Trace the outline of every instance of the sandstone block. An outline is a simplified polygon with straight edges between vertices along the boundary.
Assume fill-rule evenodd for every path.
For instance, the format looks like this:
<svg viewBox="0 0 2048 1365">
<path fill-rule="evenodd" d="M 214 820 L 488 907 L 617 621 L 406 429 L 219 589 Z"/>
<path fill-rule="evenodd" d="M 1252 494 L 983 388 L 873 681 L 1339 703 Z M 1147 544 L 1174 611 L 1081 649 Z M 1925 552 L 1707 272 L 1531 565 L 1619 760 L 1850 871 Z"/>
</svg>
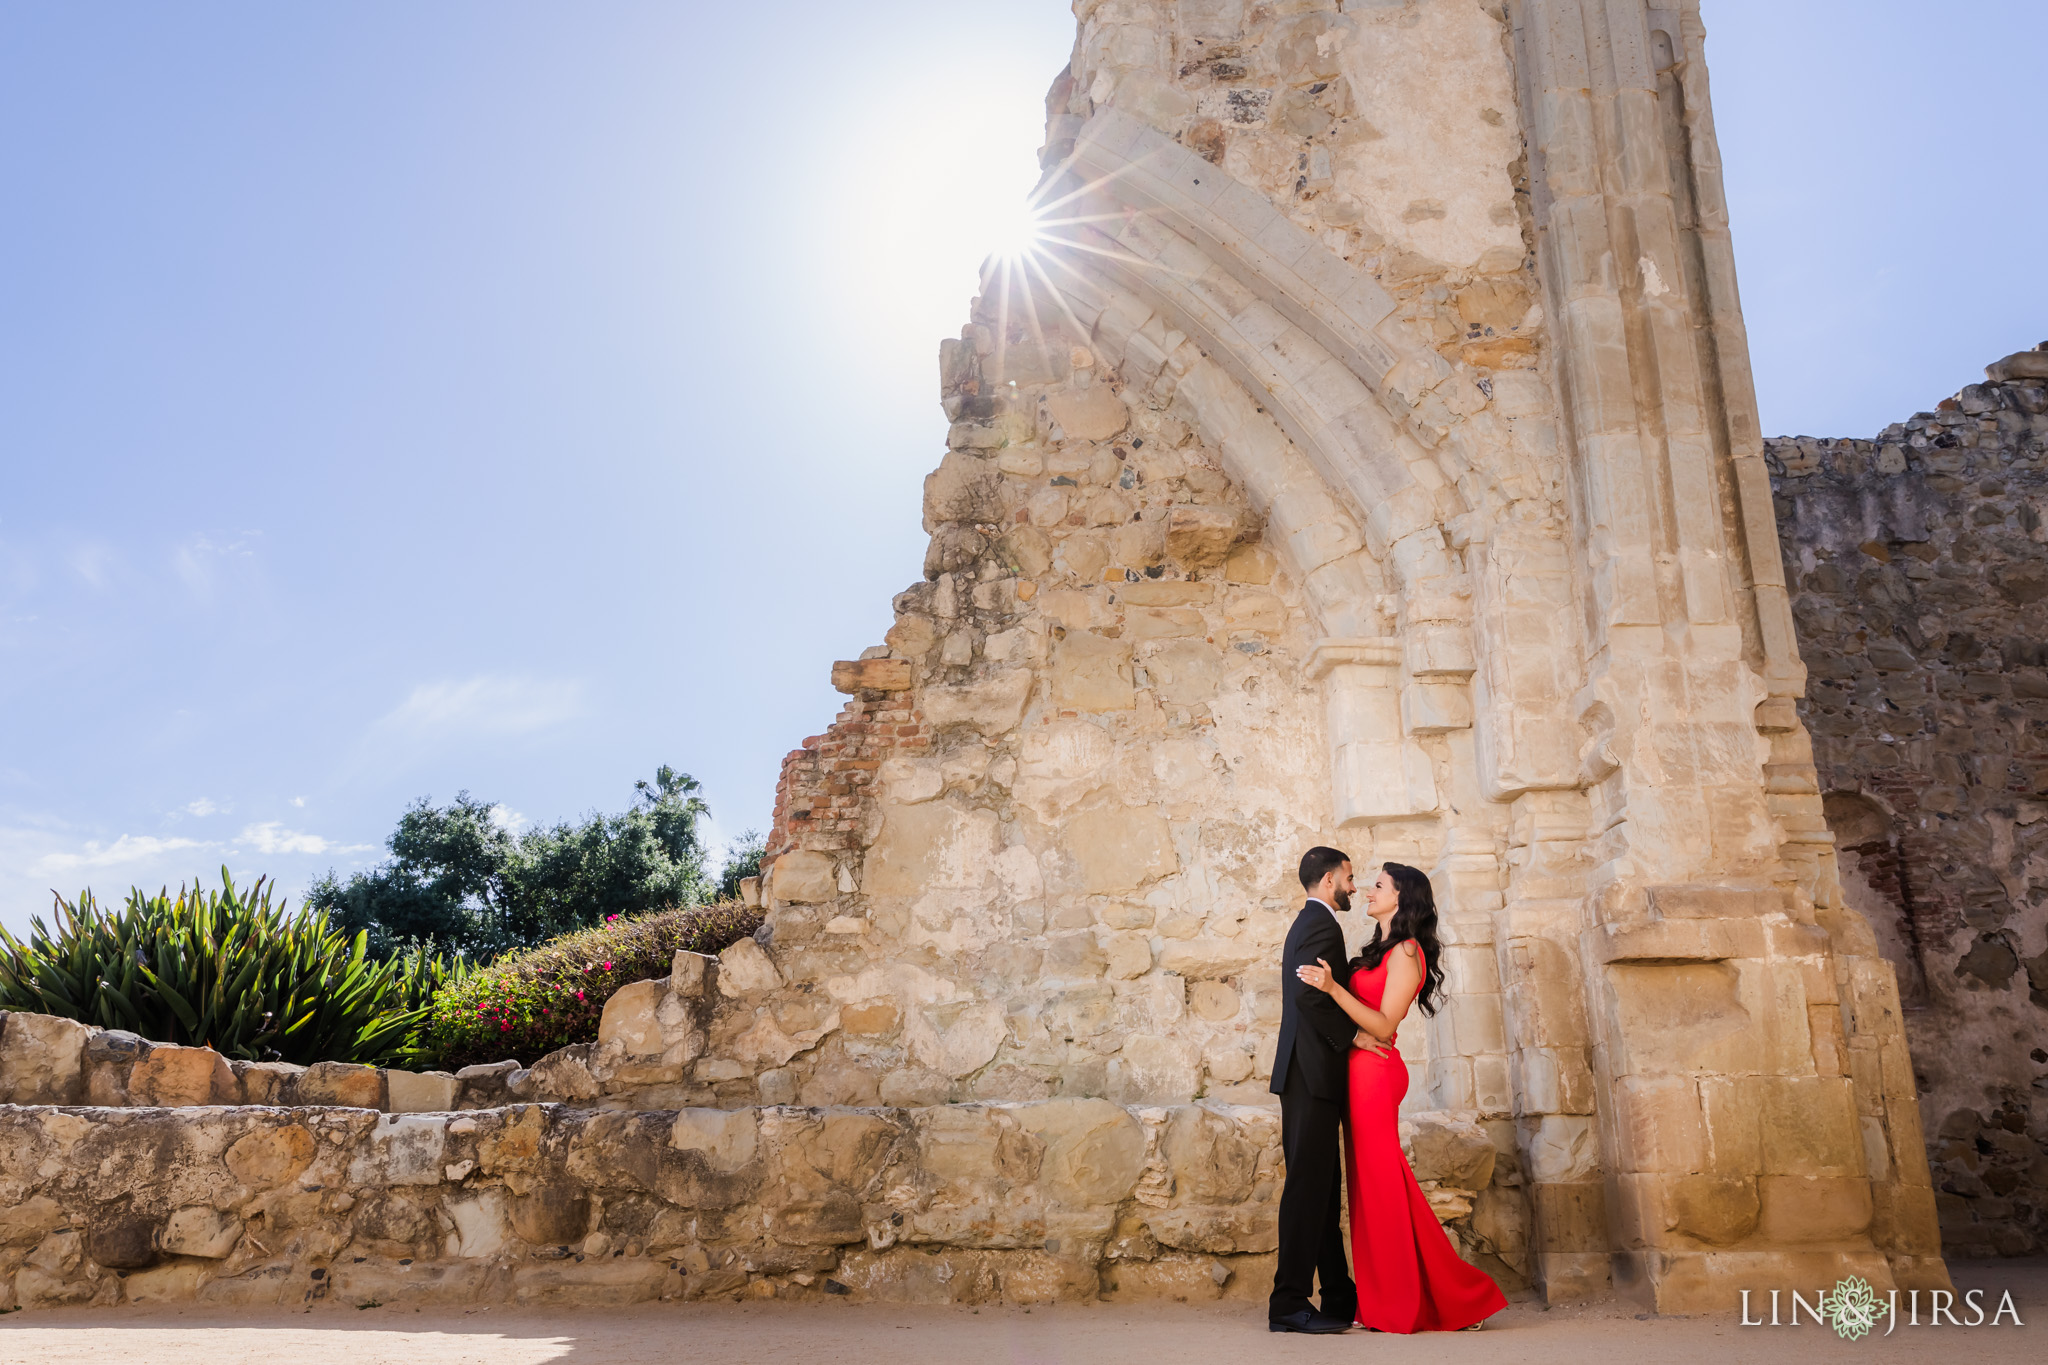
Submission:
<svg viewBox="0 0 2048 1365">
<path fill-rule="evenodd" d="M 1608 1253 L 1607 1221 L 1604 1187 L 1601 1183 L 1552 1184 L 1536 1182 L 1529 1187 L 1538 1241 L 1546 1250 L 1596 1254 L 1604 1259 Z"/>
<path fill-rule="evenodd" d="M 85 1081 L 85 1103 L 98 1106 L 117 1107 L 128 1104 L 128 1079 L 134 1065 L 148 1054 L 151 1044 L 134 1033 L 122 1030 L 95 1029 L 87 1040 L 84 1053 Z"/>
<path fill-rule="evenodd" d="M 1123 430 L 1129 419 L 1129 411 L 1108 385 L 1098 384 L 1084 390 L 1056 393 L 1047 400 L 1048 412 L 1069 440 L 1092 441 L 1108 440 Z"/>
<path fill-rule="evenodd" d="M 591 1202 L 588 1193 L 579 1185 L 563 1181 L 543 1185 L 510 1200 L 506 1209 L 512 1229 L 521 1240 L 541 1246 L 572 1244 L 582 1241 L 590 1226 Z"/>
<path fill-rule="evenodd" d="M 906 1036 L 913 1059 L 944 1076 L 962 1078 L 978 1070 L 993 1058 L 1008 1033 L 1003 1013 L 995 1003 L 985 1002 L 961 1008 L 939 1028 L 916 1015 L 906 1023 Z"/>
<path fill-rule="evenodd" d="M 1859 1178 L 1764 1175 L 1757 1180 L 1761 1209 L 1756 1231 L 1771 1244 L 1788 1246 L 1844 1241 L 1858 1237 L 1868 1229 L 1874 1212 L 1869 1181 Z"/>
<path fill-rule="evenodd" d="M 770 1218 L 771 1233 L 778 1241 L 795 1246 L 837 1246 L 865 1242 L 866 1228 L 861 1204 L 844 1192 L 832 1191 L 821 1198 L 791 1201 L 775 1211 Z"/>
<path fill-rule="evenodd" d="M 1127 1037 L 1118 1055 L 1110 1059 L 1108 1070 L 1108 1092 L 1110 1098 L 1124 1105 L 1185 1104 L 1191 1101 L 1200 1084 L 1201 1055 L 1194 1043 L 1150 1033 Z"/>
<path fill-rule="evenodd" d="M 1168 514 L 1166 534 L 1166 550 L 1170 558 L 1189 568 L 1203 568 L 1224 564 L 1239 534 L 1240 522 L 1237 513 L 1229 508 L 1206 506 L 1176 506 Z"/>
<path fill-rule="evenodd" d="M 1859 1176 L 1865 1174 L 1861 1134 L 1852 1082 L 1841 1076 L 1766 1076 L 1747 1079 L 1746 1086 L 1756 1105 L 1764 1173 L 1812 1176 Z"/>
<path fill-rule="evenodd" d="M 1629 1171 L 1684 1173 L 1708 1169 L 1706 1126 L 1694 1080 L 1688 1077 L 1625 1077 L 1616 1086 L 1621 1103 L 1617 1126 L 1621 1135 L 1620 1168 Z"/>
<path fill-rule="evenodd" d="M 1447 1187 L 1474 1192 L 1486 1188 L 1491 1181 L 1497 1153 L 1491 1139 L 1473 1117 L 1446 1111 L 1415 1111 L 1401 1117 L 1399 1125 L 1402 1142 L 1418 1181 L 1435 1181 Z"/>
<path fill-rule="evenodd" d="M 597 1038 L 600 1046 L 616 1045 L 628 1056 L 660 1055 L 666 1045 L 657 1010 L 668 993 L 668 978 L 637 981 L 620 988 L 605 1002 Z M 392 1108 L 397 1109 L 395 1084 Z M 390 1077 L 395 1083 L 398 1072 Z"/>
<path fill-rule="evenodd" d="M 470 1197 L 447 1200 L 443 1208 L 454 1225 L 454 1254 L 465 1259 L 482 1259 L 497 1256 L 510 1249 L 512 1234 L 506 1203 L 507 1196 L 500 1189 L 482 1189 Z"/>
<path fill-rule="evenodd" d="M 1167 823 L 1154 809 L 1101 803 L 1072 813 L 1060 851 L 1065 857 L 1067 883 L 1084 894 L 1108 894 L 1129 891 L 1174 872 L 1180 864 Z"/>
<path fill-rule="evenodd" d="M 1128 641 L 1112 639 L 1086 631 L 1070 631 L 1053 646 L 1050 684 L 1053 703 L 1061 709 L 1092 713 L 1126 710 L 1134 705 L 1135 691 L 1132 679 L 1132 647 Z"/>
<path fill-rule="evenodd" d="M 924 485 L 924 523 L 928 533 L 942 523 L 956 521 L 992 521 L 1000 516 L 1000 479 L 985 458 L 962 453 L 957 447 L 945 456 L 939 468 L 926 477 Z"/>
<path fill-rule="evenodd" d="M 1207 1255 L 1171 1254 L 1151 1260 L 1122 1260 L 1110 1263 L 1103 1284 L 1104 1297 L 1117 1303 L 1167 1301 L 1182 1303 L 1211 1303 L 1224 1297 L 1227 1286 L 1240 1277 L 1228 1263 Z"/>
<path fill-rule="evenodd" d="M 1715 1246 L 1733 1246 L 1751 1235 L 1756 1228 L 1761 1209 L 1756 1180 L 1749 1177 L 1728 1177 L 1694 1174 L 1661 1178 L 1667 1229 Z"/>
<path fill-rule="evenodd" d="M 928 687 L 922 697 L 925 719 L 935 730 L 962 724 L 990 737 L 1012 731 L 1020 721 L 1033 684 L 1033 675 L 1030 669 L 1014 668 L 995 671 L 985 678 L 963 684 Z"/>
<path fill-rule="evenodd" d="M 1153 963 L 1151 946 L 1147 936 L 1140 933 L 1125 933 L 1110 936 L 1104 944 L 1104 970 L 1112 980 L 1126 980 L 1138 977 L 1151 970 Z"/>
<path fill-rule="evenodd" d="M 710 956 L 679 948 L 672 957 L 671 972 L 668 980 L 670 993 L 680 1001 L 694 1000 L 703 995 L 709 976 L 709 966 L 715 959 Z"/>
<path fill-rule="evenodd" d="M 1122 603 L 1132 606 L 1163 607 L 1184 607 L 1208 604 L 1215 599 L 1215 584 L 1203 581 L 1162 580 L 1143 580 L 1117 585 L 1114 596 Z"/>
<path fill-rule="evenodd" d="M 164 1253 L 220 1260 L 229 1255 L 240 1240 L 243 1232 L 242 1220 L 231 1213 L 204 1206 L 187 1206 L 171 1211 L 160 1234 L 159 1247 Z"/>
<path fill-rule="evenodd" d="M 384 1098 L 382 1076 L 375 1068 L 348 1063 L 324 1061 L 310 1066 L 298 1077 L 296 1103 L 304 1105 L 382 1109 Z"/>
<path fill-rule="evenodd" d="M 878 1088 L 881 1101 L 884 1105 L 909 1108 L 942 1105 L 950 1098 L 952 1088 L 949 1078 L 920 1066 L 910 1066 L 888 1072 L 882 1077 Z"/>
<path fill-rule="evenodd" d="M 1204 1050 L 1204 1064 L 1209 1080 L 1219 1086 L 1231 1086 L 1245 1081 L 1252 1076 L 1255 1066 L 1253 1057 L 1242 1048 L 1219 1044 L 1213 1044 Z M 1213 1085 L 1209 1093 L 1214 1094 Z"/>
<path fill-rule="evenodd" d="M 912 663 L 906 659 L 878 658 L 855 661 L 837 661 L 832 665 L 831 682 L 835 690 L 849 694 L 867 690 L 902 691 L 912 687 L 915 681 Z"/>
<path fill-rule="evenodd" d="M 159 1257 L 158 1239 L 161 1231 L 160 1219 L 134 1207 L 127 1199 L 95 1210 L 87 1221 L 84 1240 L 84 1253 L 101 1266 L 111 1270 L 132 1270 L 152 1265 Z"/>
<path fill-rule="evenodd" d="M 243 1103 L 253 1105 L 284 1105 L 295 1103 L 298 1078 L 305 1069 L 299 1065 L 279 1062 L 250 1062 L 235 1060 L 228 1064 L 240 1088 Z"/>
<path fill-rule="evenodd" d="M 678 1112 L 671 1128 L 669 1145 L 679 1151 L 699 1153 L 712 1172 L 723 1174 L 737 1172 L 755 1159 L 759 1134 L 758 1119 L 753 1112 L 704 1109 L 685 1109 Z"/>
<path fill-rule="evenodd" d="M 226 1060 L 211 1049 L 154 1044 L 144 1058 L 134 1064 L 128 1079 L 129 1104 L 148 1106 L 195 1106 L 228 1101 L 238 1086 Z"/>
<path fill-rule="evenodd" d="M 313 1134 L 303 1125 L 295 1124 L 261 1128 L 238 1139 L 226 1149 L 225 1162 L 235 1178 L 250 1189 L 260 1191 L 274 1187 L 294 1178 L 311 1163 L 317 1147 Z"/>
<path fill-rule="evenodd" d="M 1237 991 L 1215 980 L 1198 980 L 1189 988 L 1188 999 L 1189 1006 L 1197 1016 L 1212 1022 L 1218 1022 L 1234 1018 L 1239 1011 L 1240 1003 Z"/>
<path fill-rule="evenodd" d="M 1286 605 L 1279 597 L 1268 594 L 1255 594 L 1232 599 L 1225 611 L 1226 624 L 1232 629 L 1250 631 L 1266 634 L 1275 634 L 1285 629 L 1287 621 Z"/>
<path fill-rule="evenodd" d="M 1707 1133 L 1710 1171 L 1723 1175 L 1754 1175 L 1763 1171 L 1762 1145 L 1759 1118 L 1760 1098 L 1752 1088 L 1753 1077 L 1702 1077 L 1698 1085 Z"/>
<path fill-rule="evenodd" d="M 1277 1204 L 1268 1203 L 1233 1206 L 1177 1206 L 1145 1213 L 1146 1230 L 1163 1246 L 1182 1251 L 1222 1254 L 1272 1252 L 1277 1248 Z"/>
<path fill-rule="evenodd" d="M 2048 379 L 2048 352 L 2036 350 L 2016 353 L 2009 355 L 1985 368 L 1987 379 L 1992 382 L 2008 382 L 2028 379 L 2041 380 Z"/>
<path fill-rule="evenodd" d="M 45 1104 L 74 1105 L 81 1102 L 85 1090 L 84 1047 L 93 1030 L 79 1021 L 13 1010 L 0 1021 L 0 1098 L 9 1103 L 26 1105 Z"/>
<path fill-rule="evenodd" d="M 1020 1123 L 1047 1145 L 1041 1180 L 1054 1197 L 1074 1204 L 1093 1205 L 1116 1203 L 1129 1193 L 1142 1169 L 1146 1143 L 1144 1130 L 1126 1109 L 1099 1099 L 1060 1099 L 1024 1107 L 1016 1112 Z"/>
<path fill-rule="evenodd" d="M 37 1195 L 10 1208 L 0 1209 L 0 1247 L 19 1247 L 34 1246 L 53 1230 L 66 1224 L 68 1220 L 61 1206 L 46 1196 Z"/>
<path fill-rule="evenodd" d="M 193 1259 L 163 1264 L 127 1273 L 121 1284 L 123 1303 L 147 1304 L 189 1301 L 199 1297 L 212 1278 L 216 1268 Z"/>
<path fill-rule="evenodd" d="M 1144 640 L 1201 636 L 1206 628 L 1201 612 L 1191 608 L 1156 608 L 1134 607 L 1129 610 L 1126 623 L 1128 632 L 1134 640 Z"/>
<path fill-rule="evenodd" d="M 443 1161 L 449 1119 L 442 1115 L 390 1114 L 380 1119 L 359 1146 L 348 1170 L 352 1184 L 377 1186 L 438 1185 L 444 1180 Z"/>
<path fill-rule="evenodd" d="M 1179 975 L 1189 981 L 1218 981 L 1234 977 L 1258 964 L 1263 963 L 1270 954 L 1266 949 L 1234 939 L 1197 938 L 1165 942 L 1158 953 L 1161 970 Z"/>
<path fill-rule="evenodd" d="M 1277 564 L 1271 553 L 1262 546 L 1255 544 L 1241 544 L 1232 549 L 1224 564 L 1225 581 L 1237 584 L 1263 586 L 1271 583 Z"/>
<path fill-rule="evenodd" d="M 875 1001 L 862 1005 L 843 1008 L 841 1012 L 841 1028 L 852 1034 L 880 1036 L 894 1031 L 900 1017 L 898 1007 L 891 1001 Z"/>
<path fill-rule="evenodd" d="M 1160 1151 L 1173 1175 L 1175 1197 L 1197 1203 L 1223 1205 L 1241 1204 L 1256 1197 L 1262 1158 L 1278 1159 L 1278 1117 L 1204 1103 L 1174 1107 L 1159 1140 Z M 1267 1197 L 1277 1198 L 1277 1189 L 1268 1182 Z"/>
<path fill-rule="evenodd" d="M 796 850 L 780 855 L 771 863 L 767 874 L 768 894 L 775 900 L 786 903 L 818 903 L 836 899 L 839 893 L 834 862 L 830 855 L 812 850 Z"/>
<path fill-rule="evenodd" d="M 455 1073 L 462 1086 L 460 1105 L 466 1109 L 491 1108 L 506 1102 L 509 1092 L 507 1088 L 510 1077 L 522 1070 L 517 1060 L 509 1059 L 495 1063 L 477 1064 L 461 1068 Z"/>
<path fill-rule="evenodd" d="M 782 985 L 782 978 L 766 951 L 753 938 L 744 938 L 725 948 L 719 955 L 718 987 L 723 996 L 735 998 L 776 989 Z"/>
</svg>

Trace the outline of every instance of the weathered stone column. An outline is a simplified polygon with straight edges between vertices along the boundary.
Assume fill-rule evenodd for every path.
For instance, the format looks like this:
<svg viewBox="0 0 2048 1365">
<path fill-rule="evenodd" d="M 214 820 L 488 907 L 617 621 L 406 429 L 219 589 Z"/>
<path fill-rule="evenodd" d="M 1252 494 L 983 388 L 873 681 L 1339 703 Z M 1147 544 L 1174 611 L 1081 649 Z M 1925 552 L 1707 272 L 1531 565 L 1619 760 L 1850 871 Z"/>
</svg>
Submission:
<svg viewBox="0 0 2048 1365">
<path fill-rule="evenodd" d="M 1859 960 L 1828 866 L 1808 850 L 1828 842 L 1791 698 L 1804 685 L 1787 624 L 1718 185 L 1696 6 L 1653 11 L 1637 0 L 1528 0 L 1513 5 L 1541 268 L 1557 328 L 1557 379 L 1573 451 L 1588 637 L 1584 681 L 1576 702 L 1592 796 L 1580 969 L 1586 976 L 1614 1275 L 1664 1309 L 1729 1306 L 1739 1290 L 1857 1271 L 1884 1285 L 1946 1282 L 1916 1233 L 1900 1228 L 1897 1167 L 1873 1171 L 1843 1050 L 1836 987 L 1845 970 L 1886 1003 Z"/>
</svg>

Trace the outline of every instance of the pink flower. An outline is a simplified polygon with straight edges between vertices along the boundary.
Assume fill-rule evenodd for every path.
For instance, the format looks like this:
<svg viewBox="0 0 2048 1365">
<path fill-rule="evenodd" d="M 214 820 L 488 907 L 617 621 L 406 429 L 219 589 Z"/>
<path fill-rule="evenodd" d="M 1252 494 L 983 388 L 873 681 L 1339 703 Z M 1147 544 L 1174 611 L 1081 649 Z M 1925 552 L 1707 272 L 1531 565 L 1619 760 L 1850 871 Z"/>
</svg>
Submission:
<svg viewBox="0 0 2048 1365">
<path fill-rule="evenodd" d="M 584 992 L 580 990 L 576 992 L 576 997 L 579 1001 L 585 999 Z"/>
</svg>

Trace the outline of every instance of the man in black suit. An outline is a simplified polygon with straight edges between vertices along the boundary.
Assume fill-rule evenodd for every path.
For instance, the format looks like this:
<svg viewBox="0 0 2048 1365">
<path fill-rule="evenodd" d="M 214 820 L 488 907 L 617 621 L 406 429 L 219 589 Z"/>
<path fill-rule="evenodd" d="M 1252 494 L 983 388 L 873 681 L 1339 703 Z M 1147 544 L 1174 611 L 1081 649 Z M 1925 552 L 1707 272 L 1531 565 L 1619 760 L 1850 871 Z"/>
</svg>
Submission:
<svg viewBox="0 0 2048 1365">
<path fill-rule="evenodd" d="M 1357 1292 L 1347 1264 L 1341 1204 L 1341 1125 L 1348 1094 L 1348 1055 L 1357 1029 L 1329 995 L 1297 979 L 1296 968 L 1325 960 L 1341 978 L 1347 958 L 1342 931 L 1332 912 L 1349 910 L 1354 884 L 1350 860 L 1338 850 L 1318 845 L 1303 856 L 1298 875 L 1309 897 L 1286 936 L 1281 967 L 1282 1018 L 1270 1089 L 1280 1096 L 1286 1173 L 1280 1205 L 1277 1268 L 1269 1306 L 1269 1329 L 1327 1335 L 1347 1331 L 1356 1318 Z M 1310 1296 L 1320 1275 L 1321 1312 L 1311 1306 Z"/>
</svg>

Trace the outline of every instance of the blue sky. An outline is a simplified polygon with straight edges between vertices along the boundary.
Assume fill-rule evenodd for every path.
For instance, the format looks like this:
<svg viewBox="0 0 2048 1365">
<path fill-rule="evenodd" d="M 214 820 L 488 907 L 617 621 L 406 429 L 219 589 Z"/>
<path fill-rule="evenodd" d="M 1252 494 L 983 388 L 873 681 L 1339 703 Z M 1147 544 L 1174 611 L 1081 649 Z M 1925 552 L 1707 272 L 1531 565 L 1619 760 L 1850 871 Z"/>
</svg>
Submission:
<svg viewBox="0 0 2048 1365">
<path fill-rule="evenodd" d="M 836 712 L 828 665 L 880 639 L 892 595 L 920 574 L 919 483 L 942 451 L 935 342 L 958 331 L 979 261 L 1033 180 L 1044 89 L 1067 56 L 1073 21 L 1059 3 L 659 4 L 53 5 L 0 0 L 0 922 L 18 928 L 50 895 L 266 871 L 294 893 L 322 869 L 367 865 L 408 800 L 469 790 L 532 822 L 615 808 L 663 761 L 702 779 L 722 838 L 766 823 L 780 757 Z M 1766 429 L 1867 435 L 1980 377 L 1985 361 L 2048 337 L 2048 288 L 2035 260 L 2047 194 L 2028 152 L 2048 6 L 1708 0 L 1709 56 Z"/>
</svg>

